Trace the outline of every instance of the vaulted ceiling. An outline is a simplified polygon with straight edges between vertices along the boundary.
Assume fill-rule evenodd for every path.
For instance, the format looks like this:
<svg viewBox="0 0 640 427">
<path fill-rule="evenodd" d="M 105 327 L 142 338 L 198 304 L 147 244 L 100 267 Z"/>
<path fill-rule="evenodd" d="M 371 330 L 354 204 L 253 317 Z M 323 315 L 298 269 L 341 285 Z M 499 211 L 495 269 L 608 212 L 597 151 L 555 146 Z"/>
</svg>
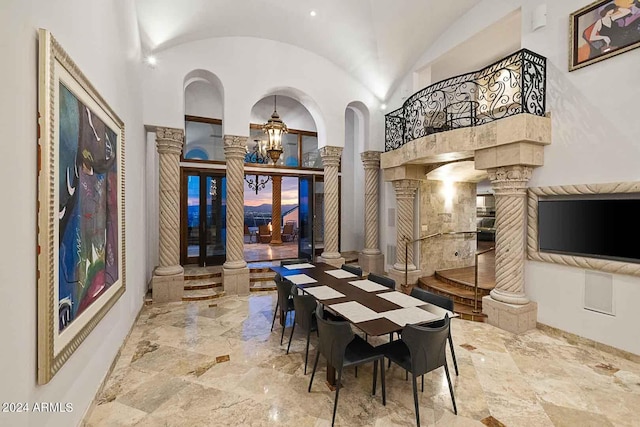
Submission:
<svg viewBox="0 0 640 427">
<path fill-rule="evenodd" d="M 146 52 L 153 53 L 188 42 L 207 38 L 239 36 L 269 39 L 298 46 L 324 57 L 349 73 L 383 100 L 427 48 L 456 20 L 476 4 L 478 0 L 220 0 L 135 0 L 143 48 Z"/>
</svg>

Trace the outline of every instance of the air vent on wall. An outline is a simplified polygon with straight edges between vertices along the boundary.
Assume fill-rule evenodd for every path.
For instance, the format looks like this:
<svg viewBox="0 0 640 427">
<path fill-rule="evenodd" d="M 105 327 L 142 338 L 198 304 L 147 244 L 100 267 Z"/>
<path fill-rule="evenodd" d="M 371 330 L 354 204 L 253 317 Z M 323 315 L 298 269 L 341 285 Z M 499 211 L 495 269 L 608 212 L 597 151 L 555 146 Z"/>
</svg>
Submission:
<svg viewBox="0 0 640 427">
<path fill-rule="evenodd" d="M 612 275 L 610 274 L 589 271 L 585 271 L 584 303 L 584 308 L 588 310 L 610 315 L 614 315 L 613 296 Z"/>
</svg>

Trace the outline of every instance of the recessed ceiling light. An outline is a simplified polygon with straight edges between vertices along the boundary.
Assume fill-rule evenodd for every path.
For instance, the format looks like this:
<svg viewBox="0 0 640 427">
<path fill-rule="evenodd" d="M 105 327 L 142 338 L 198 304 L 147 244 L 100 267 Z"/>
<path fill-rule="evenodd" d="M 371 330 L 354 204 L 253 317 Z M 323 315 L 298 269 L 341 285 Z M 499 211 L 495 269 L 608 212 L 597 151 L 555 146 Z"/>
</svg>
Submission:
<svg viewBox="0 0 640 427">
<path fill-rule="evenodd" d="M 153 66 L 157 64 L 157 60 L 155 56 L 150 55 L 146 57 L 146 61 L 149 65 Z"/>
<path fill-rule="evenodd" d="M 381 103 L 380 109 L 384 111 L 385 109 L 386 111 L 387 105 L 383 103 L 382 105 Z"/>
<path fill-rule="evenodd" d="M 313 17 L 315 17 L 317 14 L 315 10 L 311 10 L 310 12 L 310 16 Z"/>
</svg>

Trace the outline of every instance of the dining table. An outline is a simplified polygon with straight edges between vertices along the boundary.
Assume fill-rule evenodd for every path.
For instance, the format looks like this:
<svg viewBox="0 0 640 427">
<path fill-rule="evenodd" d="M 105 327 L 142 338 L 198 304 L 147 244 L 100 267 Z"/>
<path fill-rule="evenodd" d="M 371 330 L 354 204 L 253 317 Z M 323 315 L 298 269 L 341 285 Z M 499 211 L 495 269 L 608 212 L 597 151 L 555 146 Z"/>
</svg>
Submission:
<svg viewBox="0 0 640 427">
<path fill-rule="evenodd" d="M 441 320 L 446 316 L 457 317 L 455 313 L 376 283 L 326 263 L 315 262 L 271 267 L 271 269 L 293 283 L 302 292 L 312 295 L 328 310 L 343 317 L 368 336 L 382 336 L 401 331 L 406 324 L 426 324 Z M 335 386 L 335 369 L 328 364 L 327 369 L 327 380 L 330 386 Z"/>
</svg>

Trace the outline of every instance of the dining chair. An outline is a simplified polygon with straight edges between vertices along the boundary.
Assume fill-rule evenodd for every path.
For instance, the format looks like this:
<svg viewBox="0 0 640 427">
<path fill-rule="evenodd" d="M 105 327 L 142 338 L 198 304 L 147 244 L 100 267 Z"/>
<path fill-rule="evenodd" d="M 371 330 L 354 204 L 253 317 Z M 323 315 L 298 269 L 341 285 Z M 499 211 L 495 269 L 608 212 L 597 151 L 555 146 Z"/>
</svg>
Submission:
<svg viewBox="0 0 640 427">
<path fill-rule="evenodd" d="M 419 288 L 413 288 L 411 292 L 411 296 L 431 304 L 435 305 L 451 312 L 454 312 L 454 304 L 453 300 L 447 297 L 435 294 Z M 456 376 L 460 375 L 459 374 L 455 352 L 450 329 L 449 332 L 448 339 Z M 428 327 L 440 327 L 443 325 L 443 321 L 441 320 L 429 324 Z"/>
<path fill-rule="evenodd" d="M 406 325 L 402 331 L 401 339 L 377 347 L 376 349 L 384 353 L 386 357 L 407 371 L 411 373 L 417 426 L 420 427 L 419 405 L 417 391 L 417 378 L 440 367 L 444 367 L 455 414 L 457 415 L 457 410 L 454 393 L 446 359 L 446 342 L 449 334 L 450 322 L 448 315 L 444 315 L 443 326 L 436 328 L 414 325 Z"/>
<path fill-rule="evenodd" d="M 305 364 L 304 373 L 306 376 L 310 337 L 311 332 L 318 331 L 315 313 L 317 303 L 315 297 L 311 295 L 301 295 L 293 294 L 294 318 L 294 323 L 292 327 L 286 354 L 289 354 L 292 338 L 297 324 L 306 334 Z"/>
<path fill-rule="evenodd" d="M 384 366 L 384 355 L 375 348 L 354 333 L 349 322 L 337 322 L 323 319 L 322 309 L 319 304 L 316 313 L 319 336 L 319 343 L 308 390 L 310 393 L 320 354 L 322 354 L 330 365 L 338 371 L 338 375 L 332 420 L 332 426 L 334 425 L 337 406 L 342 377 L 343 367 L 356 366 L 372 362 L 374 363 L 373 374 L 373 390 L 371 394 L 375 395 L 376 389 L 378 362 L 380 362 L 383 405 L 386 405 L 385 373 Z"/>
<path fill-rule="evenodd" d="M 281 266 L 296 264 L 307 263 L 311 262 L 306 258 L 298 258 L 296 259 L 290 259 L 282 260 L 280 263 Z"/>
<path fill-rule="evenodd" d="M 380 275 L 373 273 L 369 273 L 368 277 L 368 281 L 369 280 L 387 287 L 391 289 L 395 290 L 396 286 L 395 280 L 391 279 L 391 278 Z"/>
<path fill-rule="evenodd" d="M 280 343 L 282 345 L 284 335 L 284 331 L 286 327 L 286 319 L 289 313 L 290 312 L 294 311 L 293 301 L 291 295 L 294 284 L 285 278 L 278 280 L 276 278 L 277 297 L 277 301 L 272 322 L 271 332 L 273 328 L 276 316 L 279 310 L 283 326 Z"/>
<path fill-rule="evenodd" d="M 362 276 L 363 274 L 363 272 L 361 268 L 359 267 L 343 264 L 341 268 L 341 269 L 352 273 L 358 276 Z"/>
</svg>

